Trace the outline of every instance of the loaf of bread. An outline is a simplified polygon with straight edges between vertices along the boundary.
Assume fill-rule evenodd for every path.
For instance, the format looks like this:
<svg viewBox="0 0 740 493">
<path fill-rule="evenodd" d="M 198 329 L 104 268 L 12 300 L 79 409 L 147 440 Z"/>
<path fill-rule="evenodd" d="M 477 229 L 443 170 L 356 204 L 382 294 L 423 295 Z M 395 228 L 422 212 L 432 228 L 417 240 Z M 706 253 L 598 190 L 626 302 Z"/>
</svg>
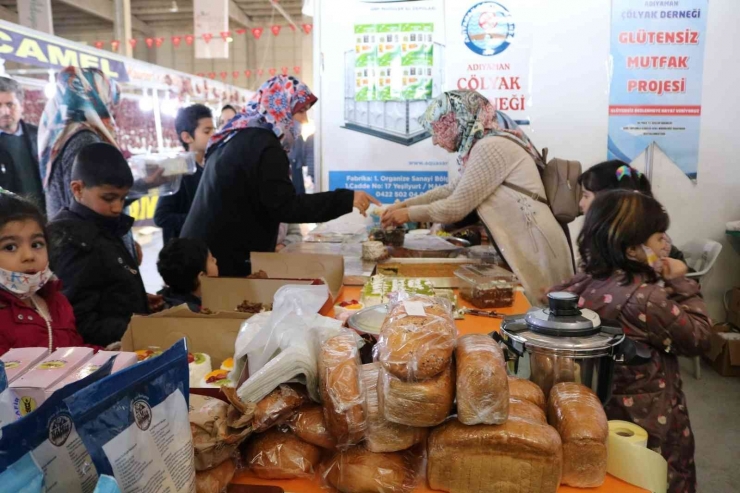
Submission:
<svg viewBox="0 0 740 493">
<path fill-rule="evenodd" d="M 322 345 L 319 363 L 320 391 L 327 428 L 336 441 L 337 447 L 344 448 L 358 443 L 363 439 L 366 428 L 365 395 L 362 384 L 360 355 L 354 333 L 350 331 L 347 331 L 328 340 Z"/>
<path fill-rule="evenodd" d="M 508 380 L 503 352 L 496 342 L 488 335 L 480 334 L 469 334 L 458 339 L 455 354 L 456 371 L 457 375 L 456 384 L 456 393 L 458 417 L 459 421 L 466 425 L 485 424 L 499 424 L 505 422 L 508 416 L 509 400 Z"/>
<path fill-rule="evenodd" d="M 440 374 L 430 379 L 417 382 L 405 382 L 383 368 L 379 370 L 378 389 L 379 408 L 386 420 L 403 425 L 418 427 L 431 427 L 441 424 L 450 415 L 455 395 L 455 376 L 454 365 L 451 364 Z"/>
<path fill-rule="evenodd" d="M 542 389 L 546 399 L 548 398 L 551 388 L 556 384 L 562 382 L 572 382 L 576 381 L 576 366 L 574 360 L 569 357 L 561 357 L 535 353 L 531 354 L 532 362 L 532 373 L 529 379 L 535 383 Z"/>
<path fill-rule="evenodd" d="M 292 431 L 301 439 L 311 444 L 327 449 L 334 449 L 336 446 L 336 442 L 333 436 L 329 432 L 327 428 L 323 409 L 320 405 L 312 404 L 307 404 L 300 408 L 293 416 L 288 423 Z"/>
<path fill-rule="evenodd" d="M 415 480 L 415 470 L 405 454 L 397 452 L 393 453 L 372 453 L 362 446 L 356 446 L 337 453 L 327 462 L 322 467 L 322 475 L 326 483 L 337 489 L 340 493 L 406 493 L 412 491 Z"/>
<path fill-rule="evenodd" d="M 236 468 L 234 461 L 230 459 L 225 461 L 218 466 L 209 470 L 196 472 L 196 493 L 220 493 L 224 491 L 233 478 Z"/>
<path fill-rule="evenodd" d="M 417 295 L 392 306 L 383 324 L 378 342 L 375 348 L 377 360 L 381 362 L 386 371 L 405 381 L 418 381 L 431 378 L 439 374 L 449 366 L 454 349 L 457 331 L 448 304 L 443 300 Z M 414 304 L 423 307 L 426 316 L 409 315 L 406 308 Z"/>
<path fill-rule="evenodd" d="M 245 458 L 248 466 L 258 477 L 265 479 L 281 479 L 308 478 L 313 477 L 320 462 L 321 454 L 321 449 L 300 439 L 287 428 L 275 427 L 262 434 L 254 435 L 252 441 L 248 445 Z"/>
<path fill-rule="evenodd" d="M 538 406 L 528 401 L 516 399 L 510 399 L 509 404 L 509 419 L 522 419 L 544 424 L 548 422 L 544 411 Z"/>
<path fill-rule="evenodd" d="M 295 384 L 282 384 L 256 404 L 254 415 L 253 428 L 255 432 L 262 432 L 277 424 L 281 424 L 292 415 L 298 408 L 309 400 L 305 387 Z"/>
<path fill-rule="evenodd" d="M 562 465 L 562 447 L 560 438 L 556 430 L 548 425 L 520 419 L 510 419 L 502 425 L 482 425 L 466 426 L 454 418 L 431 432 L 428 443 L 428 454 L 427 477 L 431 489 L 457 493 L 511 492 L 522 493 L 555 493 L 559 487 Z"/>
<path fill-rule="evenodd" d="M 367 411 L 368 425 L 365 435 L 365 444 L 368 450 L 375 453 L 400 451 L 405 450 L 423 441 L 427 435 L 427 429 L 394 423 L 385 419 L 379 407 L 378 390 L 377 386 L 380 368 L 380 363 L 373 363 L 362 366 L 363 372 L 363 383 L 367 397 Z"/>
<path fill-rule="evenodd" d="M 575 487 L 597 487 L 603 484 L 606 475 L 608 426 L 607 419 L 601 402 L 591 389 L 582 385 L 570 382 L 563 382 L 555 385 L 551 390 L 548 405 L 548 422 L 557 429 L 563 444 L 563 483 Z"/>
<path fill-rule="evenodd" d="M 514 399 L 523 400 L 531 402 L 539 407 L 544 411 L 547 409 L 545 396 L 541 388 L 536 384 L 528 380 L 509 376 L 508 378 L 509 386 L 509 395 L 510 399 Z"/>
</svg>

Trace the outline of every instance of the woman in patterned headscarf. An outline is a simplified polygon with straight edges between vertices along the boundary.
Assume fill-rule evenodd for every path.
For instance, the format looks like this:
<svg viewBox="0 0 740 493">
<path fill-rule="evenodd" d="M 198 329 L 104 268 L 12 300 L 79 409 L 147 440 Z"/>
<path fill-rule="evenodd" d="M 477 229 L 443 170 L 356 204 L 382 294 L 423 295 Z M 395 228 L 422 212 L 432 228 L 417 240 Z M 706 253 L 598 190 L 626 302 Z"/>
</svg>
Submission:
<svg viewBox="0 0 740 493">
<path fill-rule="evenodd" d="M 47 216 L 52 219 L 62 208 L 68 206 L 72 200 L 72 195 L 70 190 L 71 176 L 74 159 L 82 148 L 93 143 L 103 142 L 117 146 L 117 129 L 112 113 L 120 100 L 120 91 L 117 83 L 107 78 L 100 70 L 92 68 L 82 69 L 70 66 L 61 71 L 57 77 L 55 95 L 46 104 L 39 128 L 39 162 L 46 192 Z"/>
<path fill-rule="evenodd" d="M 318 101 L 308 87 L 295 78 L 288 76 L 276 76 L 264 83 L 242 113 L 236 116 L 212 137 L 206 156 L 205 170 L 190 212 L 181 232 L 182 237 L 199 238 L 205 240 L 213 255 L 218 259 L 220 276 L 243 276 L 251 273 L 250 252 L 274 252 L 280 223 L 303 223 L 324 222 L 351 212 L 356 206 L 363 214 L 375 199 L 365 193 L 342 189 L 331 192 L 297 196 L 290 177 L 291 169 L 288 154 L 297 136 L 295 121 L 303 123 L 307 121 L 306 112 Z"/>
<path fill-rule="evenodd" d="M 457 152 L 461 175 L 447 185 L 389 207 L 381 218 L 384 226 L 399 225 L 408 222 L 421 222 L 456 223 L 475 210 L 488 229 L 500 252 L 524 286 L 526 294 L 531 303 L 537 304 L 547 288 L 573 276 L 573 269 L 570 249 L 563 230 L 546 204 L 532 198 L 536 194 L 544 198 L 545 193 L 529 139 L 502 113 L 498 112 L 485 97 L 474 91 L 453 91 L 444 93 L 431 103 L 419 122 L 431 133 L 435 144 L 451 152 Z"/>
</svg>

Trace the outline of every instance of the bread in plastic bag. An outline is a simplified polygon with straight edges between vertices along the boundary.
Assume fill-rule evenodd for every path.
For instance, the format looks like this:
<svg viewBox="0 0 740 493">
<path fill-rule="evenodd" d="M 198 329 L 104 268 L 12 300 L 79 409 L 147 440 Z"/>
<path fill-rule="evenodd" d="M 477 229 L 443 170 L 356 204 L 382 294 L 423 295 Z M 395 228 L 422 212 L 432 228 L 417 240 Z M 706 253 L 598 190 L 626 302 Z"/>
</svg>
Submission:
<svg viewBox="0 0 740 493">
<path fill-rule="evenodd" d="M 379 406 L 386 420 L 403 425 L 418 427 L 432 427 L 441 424 L 450 414 L 455 396 L 455 372 L 454 365 L 450 364 L 439 375 L 427 380 L 416 382 L 406 382 L 381 368 L 379 372 L 378 389 Z"/>
<path fill-rule="evenodd" d="M 508 377 L 509 389 L 509 395 L 510 399 L 526 400 L 538 406 L 544 411 L 546 411 L 546 401 L 544 393 L 538 385 L 531 381 L 510 376 Z"/>
<path fill-rule="evenodd" d="M 272 392 L 256 404 L 254 415 L 253 427 L 255 432 L 262 432 L 277 424 L 281 424 L 291 417 L 297 409 L 309 400 L 304 386 L 297 384 L 281 384 Z"/>
<path fill-rule="evenodd" d="M 538 406 L 530 401 L 515 399 L 510 399 L 509 404 L 509 415 L 508 419 L 522 419 L 544 424 L 548 422 L 544 411 Z"/>
<path fill-rule="evenodd" d="M 307 442 L 325 449 L 332 450 L 336 448 L 336 441 L 327 428 L 323 409 L 321 405 L 313 404 L 307 404 L 297 410 L 287 423 L 290 428 L 298 437 Z"/>
<path fill-rule="evenodd" d="M 378 394 L 378 383 L 380 368 L 380 363 L 362 365 L 363 373 L 363 384 L 366 392 L 368 425 L 365 435 L 365 446 L 371 452 L 377 453 L 402 451 L 408 449 L 425 440 L 428 432 L 426 428 L 413 427 L 392 422 L 386 419 L 380 409 Z"/>
<path fill-rule="evenodd" d="M 428 443 L 427 479 L 430 489 L 452 492 L 481 493 L 504 491 L 514 491 L 518 493 L 555 493 L 559 488 L 562 465 L 562 447 L 560 437 L 555 429 L 548 425 L 520 419 L 510 419 L 500 425 L 464 425 L 456 419 L 451 420 L 431 431 Z"/>
<path fill-rule="evenodd" d="M 607 459 L 608 422 L 601 402 L 591 389 L 582 385 L 570 382 L 563 382 L 555 385 L 551 390 L 548 405 L 548 419 L 551 425 L 557 429 L 563 444 L 563 484 L 582 488 L 597 487 L 603 484 L 606 475 Z"/>
<path fill-rule="evenodd" d="M 239 446 L 252 432 L 251 426 L 239 429 L 230 427 L 228 423 L 229 404 L 216 398 L 194 394 L 190 396 L 189 417 L 194 449 L 194 462 L 196 471 L 204 471 L 215 467 L 238 454 L 237 450 Z"/>
<path fill-rule="evenodd" d="M 507 374 L 503 352 L 496 342 L 490 336 L 482 334 L 469 334 L 458 339 L 455 355 L 456 371 L 456 394 L 458 419 L 464 424 L 468 425 L 483 424 L 501 424 L 508 418 L 509 395 Z"/>
<path fill-rule="evenodd" d="M 326 422 L 329 431 L 336 440 L 338 449 L 344 448 L 359 443 L 363 438 L 367 425 L 365 405 L 365 394 L 363 389 L 361 364 L 357 340 L 360 338 L 352 331 L 346 330 L 342 333 L 328 340 L 322 345 L 319 360 L 320 389 Z"/>
<path fill-rule="evenodd" d="M 258 477 L 265 479 L 283 479 L 310 478 L 314 476 L 321 459 L 321 449 L 300 439 L 286 427 L 275 427 L 264 433 L 254 435 L 248 445 L 245 457 L 247 465 Z"/>
<path fill-rule="evenodd" d="M 374 453 L 367 450 L 362 444 L 337 453 L 322 465 L 321 471 L 323 482 L 327 485 L 342 493 L 410 493 L 416 485 L 420 458 L 416 451 L 381 453 Z"/>
<path fill-rule="evenodd" d="M 439 374 L 449 366 L 455 346 L 457 331 L 451 312 L 451 305 L 448 300 L 418 295 L 404 297 L 399 295 L 396 302 L 391 305 L 387 316 L 382 326 L 378 342 L 375 347 L 376 360 L 380 361 L 386 371 L 405 381 L 415 381 L 429 379 Z M 408 314 L 408 309 L 414 310 L 423 309 L 424 316 Z"/>
<path fill-rule="evenodd" d="M 212 469 L 205 471 L 200 471 L 196 473 L 196 493 L 220 493 L 225 492 L 235 473 L 236 469 L 235 462 L 232 458 L 223 462 L 218 466 Z"/>
</svg>

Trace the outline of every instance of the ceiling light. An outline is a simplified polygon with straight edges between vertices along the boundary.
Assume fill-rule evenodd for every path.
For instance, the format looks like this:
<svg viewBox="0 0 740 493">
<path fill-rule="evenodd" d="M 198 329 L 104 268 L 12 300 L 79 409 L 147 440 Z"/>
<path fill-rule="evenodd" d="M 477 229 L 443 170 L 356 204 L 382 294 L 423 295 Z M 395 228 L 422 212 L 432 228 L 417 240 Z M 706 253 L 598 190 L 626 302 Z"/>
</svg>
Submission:
<svg viewBox="0 0 740 493">
<path fill-rule="evenodd" d="M 153 99 L 149 96 L 145 96 L 140 99 L 139 100 L 139 107 L 141 111 L 146 112 L 150 112 L 154 109 L 154 104 Z"/>
<path fill-rule="evenodd" d="M 234 41 L 232 37 L 230 36 L 226 38 L 226 42 L 228 43 L 232 43 Z"/>
<path fill-rule="evenodd" d="M 313 17 L 314 13 L 314 1 L 312 0 L 303 0 L 302 14 L 306 16 Z"/>
<path fill-rule="evenodd" d="M 179 8 L 177 2 L 174 0 L 171 2 L 170 12 L 175 13 L 179 11 Z"/>
<path fill-rule="evenodd" d="M 56 92 L 56 85 L 55 83 L 50 81 L 44 86 L 44 93 L 47 99 L 49 99 L 53 98 Z"/>
</svg>

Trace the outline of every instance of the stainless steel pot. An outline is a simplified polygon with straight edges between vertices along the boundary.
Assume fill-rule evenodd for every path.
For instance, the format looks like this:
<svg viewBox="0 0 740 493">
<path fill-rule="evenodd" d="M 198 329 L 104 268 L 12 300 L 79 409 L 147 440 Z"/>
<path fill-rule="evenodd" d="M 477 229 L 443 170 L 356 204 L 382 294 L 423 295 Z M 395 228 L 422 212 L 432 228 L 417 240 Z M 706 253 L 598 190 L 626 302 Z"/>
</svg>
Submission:
<svg viewBox="0 0 740 493">
<path fill-rule="evenodd" d="M 604 403 L 610 398 L 615 363 L 635 362 L 649 356 L 639 350 L 632 341 L 626 338 L 622 329 L 618 324 L 603 325 L 599 315 L 590 310 L 578 308 L 578 296 L 571 293 L 557 292 L 548 294 L 549 307 L 544 309 L 533 309 L 525 314 L 507 317 L 502 323 L 500 333 L 491 333 L 492 337 L 504 345 L 510 373 L 533 381 L 540 386 L 547 397 L 554 384 L 564 381 L 573 381 L 591 388 Z"/>
</svg>

